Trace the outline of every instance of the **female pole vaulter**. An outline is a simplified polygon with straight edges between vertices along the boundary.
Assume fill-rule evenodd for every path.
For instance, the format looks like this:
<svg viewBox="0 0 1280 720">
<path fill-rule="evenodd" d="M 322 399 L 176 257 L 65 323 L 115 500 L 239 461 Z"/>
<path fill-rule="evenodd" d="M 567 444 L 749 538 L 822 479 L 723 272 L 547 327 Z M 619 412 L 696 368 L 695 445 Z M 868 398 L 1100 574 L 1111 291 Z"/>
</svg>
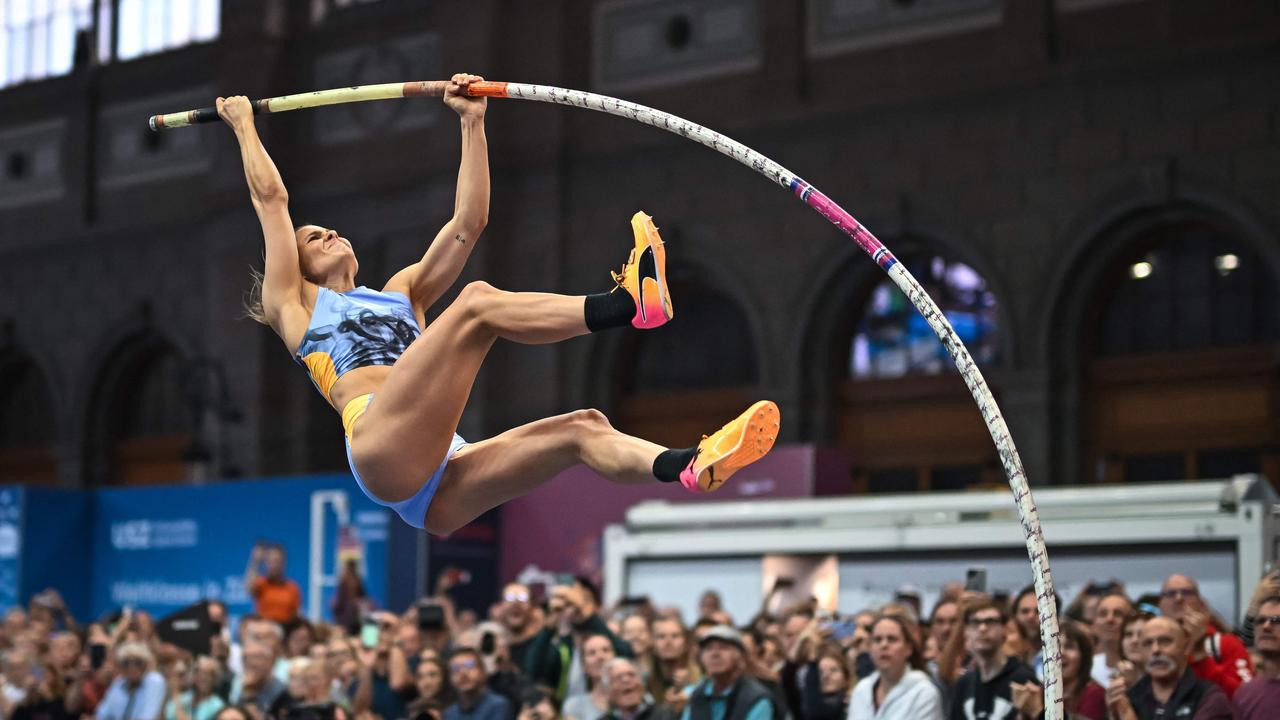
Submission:
<svg viewBox="0 0 1280 720">
<path fill-rule="evenodd" d="M 466 96 L 467 85 L 483 78 L 461 73 L 453 77 L 443 100 L 461 118 L 462 152 L 453 217 L 440 229 L 421 260 L 394 274 L 380 291 L 354 284 L 358 264 L 350 242 L 332 229 L 310 224 L 293 227 L 284 182 L 258 136 L 250 103 L 246 97 L 217 98 L 217 112 L 236 134 L 253 206 L 265 233 L 265 269 L 251 295 L 250 314 L 276 332 L 342 419 L 350 468 L 361 489 L 375 502 L 392 508 L 409 524 L 435 534 L 449 534 L 489 509 L 527 493 L 562 470 L 580 463 L 619 483 L 679 482 L 692 492 L 713 491 L 738 470 L 768 453 L 778 435 L 779 411 L 772 401 L 760 401 L 694 447 L 671 449 L 616 431 L 598 410 L 582 410 L 529 423 L 485 440 L 468 444 L 455 432 L 483 359 L 497 338 L 528 344 L 551 343 L 613 327 L 658 328 L 673 317 L 673 308 L 665 277 L 665 249 L 651 218 L 640 211 L 631 220 L 636 244 L 610 292 L 584 296 L 508 292 L 474 281 L 428 326 L 424 314 L 456 280 L 486 224 L 490 193 L 487 148 L 483 123 L 487 99 Z"/>
</svg>

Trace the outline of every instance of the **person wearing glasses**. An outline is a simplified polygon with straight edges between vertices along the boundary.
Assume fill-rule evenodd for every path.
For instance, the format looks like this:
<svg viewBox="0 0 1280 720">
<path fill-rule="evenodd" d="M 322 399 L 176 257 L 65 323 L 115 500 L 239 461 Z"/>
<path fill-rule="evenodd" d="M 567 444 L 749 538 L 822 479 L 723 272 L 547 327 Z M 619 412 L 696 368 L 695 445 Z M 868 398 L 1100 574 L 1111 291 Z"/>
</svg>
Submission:
<svg viewBox="0 0 1280 720">
<path fill-rule="evenodd" d="M 1257 675 L 1251 680 L 1241 685 L 1232 700 L 1232 707 L 1238 720 L 1262 720 L 1275 717 L 1280 709 L 1280 594 L 1267 597 L 1260 603 L 1258 611 L 1254 616 L 1254 648 L 1261 658 Z"/>
<path fill-rule="evenodd" d="M 454 651 L 449 657 L 448 663 L 449 679 L 457 695 L 457 702 L 447 707 L 443 714 L 443 720 L 508 720 L 513 714 L 508 700 L 500 695 L 489 691 L 486 684 L 487 677 L 482 657 L 475 649 L 461 648 Z"/>
<path fill-rule="evenodd" d="M 121 673 L 111 684 L 95 713 L 96 720 L 160 720 L 166 697 L 166 685 L 164 677 L 154 670 L 154 657 L 151 651 L 144 643 L 126 642 L 119 646 L 115 654 L 115 662 Z"/>
<path fill-rule="evenodd" d="M 531 592 L 527 585 L 513 582 L 508 584 L 503 590 L 502 601 L 497 614 L 498 619 L 506 628 L 510 634 L 509 650 L 511 662 L 521 669 L 525 668 L 526 657 L 529 649 L 533 644 L 533 640 L 541 628 L 531 603 Z"/>
<path fill-rule="evenodd" d="M 1162 616 L 1170 618 L 1180 623 L 1189 637 L 1189 652 L 1190 666 L 1197 676 L 1216 684 L 1231 698 L 1239 686 L 1253 677 L 1254 668 L 1251 657 L 1240 638 L 1225 630 L 1226 624 L 1211 612 L 1201 597 L 1197 583 L 1191 578 L 1182 574 L 1174 574 L 1165 580 L 1161 590 L 1160 611 Z"/>
<path fill-rule="evenodd" d="M 1035 705 L 1043 702 L 1042 691 L 1031 668 L 1017 659 L 1006 654 L 1004 648 L 1009 617 L 1006 605 L 992 600 L 979 600 L 965 607 L 961 619 L 965 650 L 972 660 L 974 666 L 958 680 L 953 690 L 950 715 L 951 720 L 1020 720 L 1037 717 L 1044 709 Z"/>
</svg>

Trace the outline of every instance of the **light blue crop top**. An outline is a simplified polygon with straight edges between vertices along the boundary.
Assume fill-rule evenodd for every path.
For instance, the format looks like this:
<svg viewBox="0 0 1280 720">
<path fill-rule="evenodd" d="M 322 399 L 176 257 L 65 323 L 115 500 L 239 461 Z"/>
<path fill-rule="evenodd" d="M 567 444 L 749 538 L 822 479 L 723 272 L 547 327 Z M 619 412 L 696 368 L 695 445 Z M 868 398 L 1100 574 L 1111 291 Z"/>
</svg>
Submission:
<svg viewBox="0 0 1280 720">
<path fill-rule="evenodd" d="M 339 378 L 359 367 L 393 365 L 420 332 L 417 319 L 408 297 L 398 292 L 382 292 L 361 286 L 345 293 L 338 293 L 323 287 L 319 288 L 307 331 L 295 355 L 295 360 L 307 369 L 314 384 L 326 399 L 330 399 L 330 391 Z"/>
</svg>

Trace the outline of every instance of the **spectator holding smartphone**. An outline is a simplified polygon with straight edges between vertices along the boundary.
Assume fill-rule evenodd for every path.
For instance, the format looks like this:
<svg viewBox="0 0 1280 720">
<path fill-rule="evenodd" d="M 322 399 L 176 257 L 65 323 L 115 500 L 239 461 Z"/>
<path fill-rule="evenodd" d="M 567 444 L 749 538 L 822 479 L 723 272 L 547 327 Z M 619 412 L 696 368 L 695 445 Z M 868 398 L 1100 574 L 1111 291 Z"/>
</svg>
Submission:
<svg viewBox="0 0 1280 720">
<path fill-rule="evenodd" d="M 356 684 L 351 693 L 355 714 L 368 710 L 384 718 L 404 718 L 407 714 L 407 700 L 411 695 L 413 683 L 407 660 L 402 650 L 393 642 L 400 620 L 396 615 L 386 612 L 378 612 L 367 618 L 362 627 L 360 646 L 357 652 L 359 667 Z"/>
<path fill-rule="evenodd" d="M 286 556 L 282 546 L 258 542 L 253 547 L 244 578 L 246 591 L 254 601 L 256 614 L 286 627 L 292 626 L 298 617 L 301 606 L 301 593 L 298 584 L 285 576 Z"/>
<path fill-rule="evenodd" d="M 88 626 L 85 645 L 87 650 L 77 658 L 74 674 L 68 682 L 66 694 L 66 703 L 69 711 L 77 715 L 92 715 L 104 695 L 112 679 L 113 671 L 108 662 L 110 637 L 102 626 L 96 623 Z"/>
<path fill-rule="evenodd" d="M 854 686 L 852 669 L 842 649 L 836 643 L 826 642 L 818 645 L 814 661 L 810 662 L 803 674 L 802 687 L 802 708 L 803 720 L 843 720 L 848 712 L 850 692 Z"/>
</svg>

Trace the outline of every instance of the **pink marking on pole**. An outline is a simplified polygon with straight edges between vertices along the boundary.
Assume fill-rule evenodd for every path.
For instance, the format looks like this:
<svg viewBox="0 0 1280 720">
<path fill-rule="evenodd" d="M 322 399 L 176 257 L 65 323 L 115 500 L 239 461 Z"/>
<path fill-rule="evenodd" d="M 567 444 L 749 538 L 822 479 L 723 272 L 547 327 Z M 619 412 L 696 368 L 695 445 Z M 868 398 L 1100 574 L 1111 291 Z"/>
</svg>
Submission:
<svg viewBox="0 0 1280 720">
<path fill-rule="evenodd" d="M 798 197 L 851 238 L 887 272 L 896 263 L 896 259 L 878 239 L 847 212 L 815 187 L 797 179 L 793 184 L 793 189 Z"/>
</svg>

